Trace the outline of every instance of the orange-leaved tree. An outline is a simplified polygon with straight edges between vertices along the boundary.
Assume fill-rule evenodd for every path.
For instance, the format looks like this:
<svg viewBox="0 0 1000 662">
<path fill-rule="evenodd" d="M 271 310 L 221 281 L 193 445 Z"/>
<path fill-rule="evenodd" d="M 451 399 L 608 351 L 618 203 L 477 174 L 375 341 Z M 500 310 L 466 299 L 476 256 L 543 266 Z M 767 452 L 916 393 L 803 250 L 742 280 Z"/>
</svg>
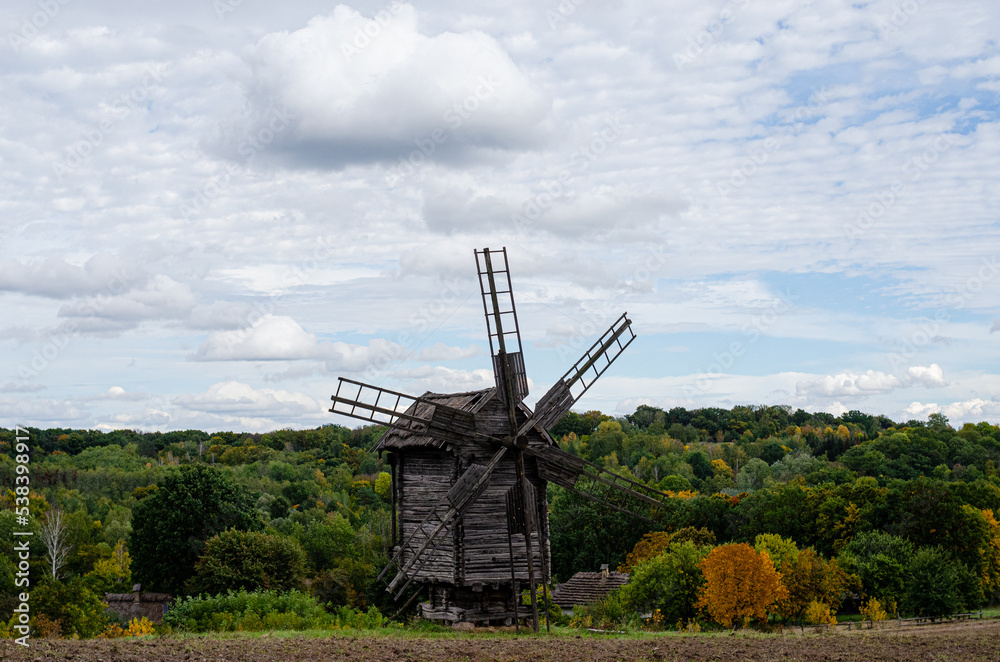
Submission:
<svg viewBox="0 0 1000 662">
<path fill-rule="evenodd" d="M 727 627 L 745 626 L 752 620 L 765 621 L 778 602 L 787 598 L 787 591 L 781 582 L 781 577 L 766 552 L 758 552 L 748 544 L 740 543 L 719 546 L 712 550 L 702 562 L 701 567 L 705 581 L 697 606 L 704 609 L 713 620 Z"/>
</svg>

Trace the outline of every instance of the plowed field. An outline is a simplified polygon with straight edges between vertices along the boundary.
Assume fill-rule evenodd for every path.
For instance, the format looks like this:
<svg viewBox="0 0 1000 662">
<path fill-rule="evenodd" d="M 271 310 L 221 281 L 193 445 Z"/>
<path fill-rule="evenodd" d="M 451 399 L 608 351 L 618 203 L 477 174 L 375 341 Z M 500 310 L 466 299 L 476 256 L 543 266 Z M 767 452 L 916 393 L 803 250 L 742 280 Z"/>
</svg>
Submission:
<svg viewBox="0 0 1000 662">
<path fill-rule="evenodd" d="M 336 635 L 323 638 L 292 636 L 232 637 L 165 637 L 148 640 L 33 640 L 27 650 L 8 640 L 0 642 L 0 660 L 78 660 L 88 662 L 158 662 L 162 660 L 285 662 L 324 660 L 346 660 L 362 662 L 470 660 L 475 661 L 539 660 L 560 661 L 595 660 L 836 660 L 840 661 L 903 660 L 1000 660 L 1000 621 L 991 620 L 868 631 L 774 635 L 741 634 L 668 635 L 626 639 L 607 635 L 553 636 L 472 635 L 436 638 L 390 635 L 367 638 Z"/>
</svg>

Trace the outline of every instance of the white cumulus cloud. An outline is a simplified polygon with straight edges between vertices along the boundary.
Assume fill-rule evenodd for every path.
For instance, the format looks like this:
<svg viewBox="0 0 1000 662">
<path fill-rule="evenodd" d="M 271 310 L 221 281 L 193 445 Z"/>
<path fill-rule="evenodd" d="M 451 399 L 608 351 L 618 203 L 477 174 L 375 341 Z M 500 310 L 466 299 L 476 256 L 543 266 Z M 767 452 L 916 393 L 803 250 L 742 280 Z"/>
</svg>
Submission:
<svg viewBox="0 0 1000 662">
<path fill-rule="evenodd" d="M 850 373 L 842 373 L 835 375 L 828 375 L 812 381 L 801 382 L 796 385 L 796 391 L 799 395 L 835 397 L 863 396 L 891 391 L 903 385 L 902 381 L 894 375 L 878 371 L 869 370 L 862 374 Z"/>
<path fill-rule="evenodd" d="M 844 373 L 829 375 L 810 381 L 802 381 L 796 384 L 796 392 L 799 396 L 836 398 L 853 397 L 866 397 L 872 395 L 887 393 L 897 389 L 918 385 L 930 388 L 946 385 L 941 367 L 935 364 L 928 366 L 911 366 L 902 377 L 896 375 L 870 369 L 864 373 Z"/>
<path fill-rule="evenodd" d="M 318 340 L 315 335 L 307 332 L 292 318 L 284 316 L 276 316 L 268 314 L 262 317 L 251 328 L 211 333 L 191 358 L 197 360 L 287 360 L 315 358 L 318 350 Z"/>
<path fill-rule="evenodd" d="M 274 418 L 278 417 L 313 416 L 324 411 L 324 406 L 310 396 L 303 393 L 268 388 L 256 389 L 245 383 L 234 381 L 225 381 L 213 385 L 201 393 L 178 396 L 173 400 L 173 404 L 194 411 L 233 416 L 246 416 Z"/>
<path fill-rule="evenodd" d="M 930 388 L 944 386 L 948 384 L 944 378 L 943 371 L 939 365 L 935 364 L 928 366 L 914 366 L 907 369 L 907 383 L 911 385 L 920 385 Z"/>
<path fill-rule="evenodd" d="M 250 328 L 212 332 L 189 358 L 198 361 L 244 361 L 313 360 L 325 361 L 326 370 L 330 372 L 344 371 L 355 372 L 370 368 L 383 369 L 392 362 L 402 359 L 406 354 L 405 348 L 391 341 L 380 339 L 372 339 L 368 345 L 324 341 L 303 329 L 301 325 L 289 316 L 263 315 Z"/>
<path fill-rule="evenodd" d="M 915 417 L 922 418 L 934 413 L 943 413 L 952 423 L 975 422 L 995 417 L 1000 413 L 1000 402 L 984 400 L 980 398 L 971 398 L 971 399 L 943 405 L 935 403 L 922 403 L 914 400 L 903 412 Z"/>
<path fill-rule="evenodd" d="M 477 30 L 428 35 L 421 32 L 414 7 L 400 3 L 378 13 L 374 20 L 345 5 L 337 6 L 331 14 L 313 17 L 304 28 L 291 32 L 274 32 L 261 39 L 248 56 L 253 71 L 250 96 L 256 115 L 243 130 L 235 129 L 227 140 L 243 157 L 258 150 L 251 142 L 241 142 L 248 135 L 276 147 L 293 151 L 296 161 L 333 166 L 398 158 L 420 149 L 422 158 L 436 159 L 446 155 L 466 156 L 475 149 L 519 149 L 537 141 L 551 104 L 546 95 L 516 66 L 495 38 Z"/>
</svg>

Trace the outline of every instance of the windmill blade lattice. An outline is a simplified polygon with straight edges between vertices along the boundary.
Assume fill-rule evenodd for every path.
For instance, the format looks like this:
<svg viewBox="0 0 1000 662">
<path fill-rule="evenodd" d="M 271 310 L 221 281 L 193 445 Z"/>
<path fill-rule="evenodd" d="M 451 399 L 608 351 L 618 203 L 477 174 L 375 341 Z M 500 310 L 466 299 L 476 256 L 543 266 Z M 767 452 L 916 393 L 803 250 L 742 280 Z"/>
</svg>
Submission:
<svg viewBox="0 0 1000 662">
<path fill-rule="evenodd" d="M 571 408 L 618 357 L 636 337 L 631 328 L 631 322 L 624 313 L 566 373 L 538 400 L 532 418 L 520 427 L 519 434 L 536 425 L 546 430 L 553 427 Z"/>
<path fill-rule="evenodd" d="M 527 448 L 526 453 L 536 458 L 540 477 L 548 481 L 619 511 L 652 522 L 656 522 L 652 518 L 629 509 L 610 503 L 594 495 L 595 488 L 599 485 L 607 486 L 622 494 L 656 509 L 663 508 L 671 497 L 666 493 L 608 470 L 594 463 L 570 454 L 556 447 Z M 585 490 L 578 489 L 578 482 L 582 477 L 590 481 L 589 489 Z"/>
<path fill-rule="evenodd" d="M 382 425 L 408 433 L 445 435 L 459 441 L 469 437 L 473 437 L 498 443 L 502 440 L 495 437 L 477 432 L 474 417 L 468 412 L 422 398 L 340 377 L 337 392 L 331 398 L 334 404 L 329 411 L 377 425 Z"/>
<path fill-rule="evenodd" d="M 487 326 L 496 383 L 502 397 L 507 398 L 508 387 L 512 388 L 515 401 L 520 401 L 529 394 L 518 323 L 507 258 L 506 248 L 496 252 L 485 248 L 475 252 L 479 280 Z"/>
<path fill-rule="evenodd" d="M 516 480 L 513 490 L 520 493 L 520 518 L 523 523 L 531 602 L 533 628 L 536 633 L 539 629 L 531 535 L 533 521 L 529 506 L 532 502 L 534 493 L 525 473 L 523 447 L 527 445 L 525 436 L 517 434 L 517 405 L 528 393 L 527 381 L 507 258 L 506 247 L 498 252 L 485 248 L 475 252 L 490 345 L 493 359 L 496 384 L 507 408 L 509 438 L 507 443 L 513 444 Z M 497 267 L 493 262 L 494 255 L 499 258 Z M 508 526 L 508 536 L 513 536 L 513 530 Z"/>
</svg>

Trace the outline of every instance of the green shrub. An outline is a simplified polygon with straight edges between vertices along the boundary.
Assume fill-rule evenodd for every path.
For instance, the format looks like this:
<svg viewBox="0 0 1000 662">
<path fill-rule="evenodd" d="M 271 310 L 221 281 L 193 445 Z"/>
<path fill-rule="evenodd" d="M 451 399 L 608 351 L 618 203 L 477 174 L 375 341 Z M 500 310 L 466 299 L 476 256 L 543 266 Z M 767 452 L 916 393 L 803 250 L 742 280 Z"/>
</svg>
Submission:
<svg viewBox="0 0 1000 662">
<path fill-rule="evenodd" d="M 276 591 L 253 591 L 239 590 L 213 596 L 194 596 L 177 600 L 171 607 L 163 620 L 175 627 L 197 632 L 260 628 L 265 629 L 262 625 L 269 615 L 294 615 L 307 627 L 322 627 L 330 622 L 329 616 L 318 602 L 310 596 L 299 591 L 280 593 Z M 240 628 L 241 623 L 247 627 Z"/>
<path fill-rule="evenodd" d="M 660 555 L 644 561 L 633 568 L 628 584 L 620 589 L 620 600 L 626 609 L 637 612 L 653 612 L 658 609 L 664 618 L 669 622 L 694 618 L 696 614 L 695 604 L 704 581 L 700 565 L 711 548 L 707 546 L 698 546 L 689 540 L 681 543 L 671 543 Z"/>
<path fill-rule="evenodd" d="M 196 566 L 195 575 L 187 585 L 190 593 L 218 594 L 228 590 L 266 590 L 287 591 L 300 588 L 305 574 L 306 554 L 294 539 L 265 533 L 230 529 L 211 538 L 205 544 L 203 553 Z"/>
<path fill-rule="evenodd" d="M 614 627 L 622 627 L 636 624 L 637 618 L 636 614 L 625 607 L 619 590 L 615 590 L 593 604 L 589 606 L 593 624 L 597 627 L 605 628 Z"/>
<path fill-rule="evenodd" d="M 333 615 L 337 626 L 344 628 L 364 629 L 368 630 L 380 628 L 386 623 L 387 619 L 381 614 L 377 608 L 371 606 L 367 611 L 355 610 L 345 606 L 340 606 Z"/>
<path fill-rule="evenodd" d="M 242 590 L 237 592 L 231 591 L 219 595 L 182 598 L 175 603 L 165 617 L 165 622 L 178 629 L 199 632 L 329 629 L 343 628 L 362 629 L 376 629 L 386 624 L 386 618 L 374 607 L 361 611 L 344 606 L 329 614 L 313 597 L 298 591 L 279 592 L 273 591 L 258 591 L 250 592 Z"/>
<path fill-rule="evenodd" d="M 938 617 L 956 613 L 963 607 L 963 597 L 960 591 L 959 563 L 955 561 L 939 547 L 926 547 L 918 550 L 913 556 L 906 568 L 906 584 L 902 604 L 905 611 L 914 615 Z"/>
<path fill-rule="evenodd" d="M 60 635 L 70 637 L 88 638 L 96 636 L 102 632 L 109 621 L 108 611 L 100 596 L 92 591 L 85 580 L 77 577 L 64 581 L 46 579 L 31 592 L 33 626 L 37 617 L 43 616 L 50 622 L 58 624 Z"/>
</svg>

